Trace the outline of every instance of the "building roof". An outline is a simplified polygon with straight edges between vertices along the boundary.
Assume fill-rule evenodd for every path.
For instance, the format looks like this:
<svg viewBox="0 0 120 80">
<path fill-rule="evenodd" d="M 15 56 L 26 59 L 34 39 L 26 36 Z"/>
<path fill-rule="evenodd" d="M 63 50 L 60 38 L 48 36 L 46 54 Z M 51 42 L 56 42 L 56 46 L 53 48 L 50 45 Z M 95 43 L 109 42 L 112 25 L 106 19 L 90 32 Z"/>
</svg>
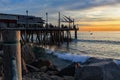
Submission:
<svg viewBox="0 0 120 80">
<path fill-rule="evenodd" d="M 42 17 L 38 17 L 30 15 L 24 15 L 14 14 L 10 14 L 0 13 L 0 20 L 16 20 L 18 24 L 21 24 L 25 23 L 23 24 L 30 23 L 36 23 L 34 24 L 40 23 L 44 23 L 45 20 L 42 19 Z"/>
</svg>

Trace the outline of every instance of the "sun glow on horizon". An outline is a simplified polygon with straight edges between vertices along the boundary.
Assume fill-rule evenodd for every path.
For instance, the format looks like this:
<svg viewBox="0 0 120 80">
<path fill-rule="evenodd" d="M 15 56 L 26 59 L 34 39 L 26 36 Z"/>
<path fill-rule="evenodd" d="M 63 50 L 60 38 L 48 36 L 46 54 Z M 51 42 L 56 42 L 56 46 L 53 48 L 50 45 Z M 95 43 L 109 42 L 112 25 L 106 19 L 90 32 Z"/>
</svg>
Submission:
<svg viewBox="0 0 120 80">
<path fill-rule="evenodd" d="M 111 26 L 107 27 L 81 27 L 80 26 L 79 31 L 120 31 L 120 26 L 115 27 Z"/>
<path fill-rule="evenodd" d="M 84 10 L 86 11 L 82 14 L 82 16 L 78 22 L 75 23 L 78 24 L 79 24 L 79 30 L 82 31 L 120 31 L 120 3 L 119 5 L 109 6 L 104 6 L 93 8 L 88 10 Z"/>
<path fill-rule="evenodd" d="M 120 20 L 115 20 L 113 21 L 96 21 L 84 22 L 80 22 L 80 23 L 79 26 L 80 24 L 79 29 L 81 31 L 120 31 Z"/>
</svg>

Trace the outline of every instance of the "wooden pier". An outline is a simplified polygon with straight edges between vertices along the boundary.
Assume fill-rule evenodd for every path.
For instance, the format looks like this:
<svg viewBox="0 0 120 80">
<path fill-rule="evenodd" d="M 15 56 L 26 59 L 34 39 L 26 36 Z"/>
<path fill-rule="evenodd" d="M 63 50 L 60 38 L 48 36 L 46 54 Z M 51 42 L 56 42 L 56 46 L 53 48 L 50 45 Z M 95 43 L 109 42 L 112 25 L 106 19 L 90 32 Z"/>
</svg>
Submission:
<svg viewBox="0 0 120 80">
<path fill-rule="evenodd" d="M 30 43 L 35 43 L 41 45 L 60 45 L 64 43 L 65 42 L 66 42 L 68 46 L 72 38 L 71 37 L 71 31 L 74 31 L 75 35 L 75 38 L 77 38 L 77 32 L 78 28 L 74 25 L 72 26 L 56 26 L 58 27 L 51 25 L 43 26 L 44 22 L 45 21 L 40 18 L 32 16 L 18 15 L 4 14 L 0 14 L 0 32 L 2 35 L 0 40 L 1 40 L 0 44 L 3 45 L 4 59 L 4 65 L 5 71 L 4 76 L 4 80 L 8 80 L 9 77 L 9 80 L 22 80 L 21 69 L 21 53 L 20 44 L 25 45 L 23 44 Z M 25 21 L 24 19 L 25 17 Z M 58 24 L 60 25 L 60 23 Z M 29 19 L 31 20 L 28 20 Z M 40 20 L 42 21 L 39 21 Z M 33 21 L 35 22 L 32 22 Z M 8 66 L 9 65 L 11 66 Z"/>
</svg>

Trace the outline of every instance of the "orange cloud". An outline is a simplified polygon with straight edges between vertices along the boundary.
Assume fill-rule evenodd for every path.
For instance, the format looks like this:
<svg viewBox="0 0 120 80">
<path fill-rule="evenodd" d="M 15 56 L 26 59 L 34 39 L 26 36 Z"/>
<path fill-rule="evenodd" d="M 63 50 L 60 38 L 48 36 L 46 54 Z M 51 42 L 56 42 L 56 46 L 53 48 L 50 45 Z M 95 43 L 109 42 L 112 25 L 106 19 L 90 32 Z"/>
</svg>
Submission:
<svg viewBox="0 0 120 80">
<path fill-rule="evenodd" d="M 81 27 L 80 25 L 79 27 L 79 30 L 82 31 L 120 31 L 120 20 L 116 20 L 118 21 L 98 21 L 84 22 L 80 22 Z M 85 25 L 82 25 L 83 24 Z"/>
<path fill-rule="evenodd" d="M 110 26 L 108 27 L 92 27 L 88 26 L 86 27 L 80 27 L 79 30 L 82 31 L 120 31 L 120 27 L 119 26 L 117 27 Z"/>
</svg>

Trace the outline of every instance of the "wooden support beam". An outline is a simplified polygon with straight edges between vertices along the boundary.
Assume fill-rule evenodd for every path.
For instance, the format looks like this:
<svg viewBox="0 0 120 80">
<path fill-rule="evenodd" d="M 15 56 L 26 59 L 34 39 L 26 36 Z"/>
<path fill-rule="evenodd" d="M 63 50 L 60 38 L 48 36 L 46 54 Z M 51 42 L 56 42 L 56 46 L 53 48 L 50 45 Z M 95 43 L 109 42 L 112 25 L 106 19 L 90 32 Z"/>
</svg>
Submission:
<svg viewBox="0 0 120 80">
<path fill-rule="evenodd" d="M 67 46 L 69 46 L 69 31 L 67 29 Z"/>
<path fill-rule="evenodd" d="M 3 61 L 4 59 L 3 63 L 4 61 L 4 80 L 22 80 L 21 64 L 21 54 L 20 39 L 20 31 L 8 30 L 4 30 L 3 32 L 2 30 L 3 42 L 3 48 L 4 56 Z"/>
<path fill-rule="evenodd" d="M 75 39 L 77 39 L 77 29 L 75 29 Z"/>
<path fill-rule="evenodd" d="M 34 31 L 31 31 L 31 41 L 33 44 L 33 37 Z"/>
</svg>

